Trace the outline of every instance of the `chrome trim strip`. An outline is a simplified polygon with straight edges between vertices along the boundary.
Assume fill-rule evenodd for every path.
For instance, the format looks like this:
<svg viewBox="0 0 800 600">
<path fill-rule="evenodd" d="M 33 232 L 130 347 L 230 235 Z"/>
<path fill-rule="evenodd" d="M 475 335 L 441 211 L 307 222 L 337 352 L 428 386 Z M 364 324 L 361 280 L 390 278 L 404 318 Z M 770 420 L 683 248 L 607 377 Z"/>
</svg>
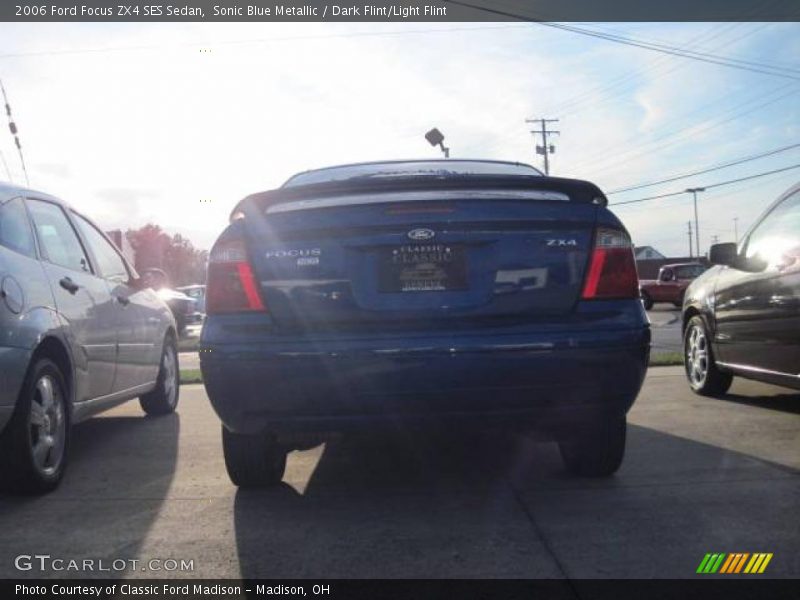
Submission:
<svg viewBox="0 0 800 600">
<path fill-rule="evenodd" d="M 761 373 L 761 374 L 800 379 L 800 374 L 793 374 L 750 366 L 733 363 L 728 363 L 720 361 L 716 361 L 719 366 L 733 370 L 739 370 L 756 373 Z"/>
<path fill-rule="evenodd" d="M 153 381 L 92 399 L 73 404 L 73 422 L 78 422 L 95 414 L 111 408 L 128 400 L 150 391 L 155 388 L 157 381 Z"/>
</svg>

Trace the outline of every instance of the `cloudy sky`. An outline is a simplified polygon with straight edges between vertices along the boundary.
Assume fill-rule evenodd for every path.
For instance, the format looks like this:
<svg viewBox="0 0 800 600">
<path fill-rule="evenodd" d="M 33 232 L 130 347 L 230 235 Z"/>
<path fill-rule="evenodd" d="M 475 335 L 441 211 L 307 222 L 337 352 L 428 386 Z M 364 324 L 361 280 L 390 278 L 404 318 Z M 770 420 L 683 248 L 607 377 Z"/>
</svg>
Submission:
<svg viewBox="0 0 800 600">
<path fill-rule="evenodd" d="M 95 218 L 105 228 L 132 227 L 155 221 L 168 231 L 186 234 L 200 247 L 209 248 L 235 202 L 247 193 L 276 187 L 296 171 L 333 164 L 387 158 L 436 157 L 440 152 L 426 144 L 422 134 L 435 125 L 445 133 L 453 157 L 511 159 L 539 165 L 526 117 L 560 118 L 552 174 L 592 179 L 607 192 L 697 170 L 800 142 L 800 81 L 702 63 L 531 24 L 474 23 L 456 24 L 4 24 L 0 24 L 0 70 L 21 135 L 32 187 L 60 195 Z M 790 68 L 800 78 L 800 24 L 718 23 L 674 24 L 585 24 L 592 29 Z M 799 169 L 707 191 L 700 199 L 701 240 L 704 252 L 712 237 L 733 241 L 735 217 L 741 234 L 770 201 L 800 178 Z M 693 216 L 689 195 L 620 206 L 616 209 L 639 245 L 651 245 L 669 256 L 688 253 L 687 223 Z M 800 148 L 696 177 L 609 196 L 614 203 L 752 175 L 800 163 Z M 0 179 L 23 181 L 18 156 L 3 123 L 0 145 L 9 173 L 0 161 Z"/>
</svg>

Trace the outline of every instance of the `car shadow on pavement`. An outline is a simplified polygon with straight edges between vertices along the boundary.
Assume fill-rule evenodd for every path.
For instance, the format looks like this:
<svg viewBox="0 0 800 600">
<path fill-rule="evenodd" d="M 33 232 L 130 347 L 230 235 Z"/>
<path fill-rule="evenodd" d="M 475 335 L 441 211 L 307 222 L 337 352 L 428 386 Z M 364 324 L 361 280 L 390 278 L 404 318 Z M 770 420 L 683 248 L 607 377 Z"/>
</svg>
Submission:
<svg viewBox="0 0 800 600">
<path fill-rule="evenodd" d="M 604 479 L 576 479 L 565 473 L 555 444 L 538 443 L 519 435 L 416 437 L 411 435 L 347 438 L 328 443 L 325 448 L 291 454 L 288 479 L 273 491 L 238 490 L 235 498 L 234 519 L 239 565 L 243 577 L 430 578 L 691 577 L 705 551 L 764 551 L 777 553 L 771 574 L 781 576 L 800 572 L 800 528 L 795 517 L 800 494 L 799 471 L 722 448 L 638 426 L 629 426 L 629 446 L 625 464 L 615 477 Z M 306 488 L 296 484 L 308 476 Z"/>
<path fill-rule="evenodd" d="M 111 577 L 120 575 L 112 572 L 103 573 L 16 571 L 13 559 L 16 555 L 43 553 L 67 559 L 100 558 L 108 560 L 134 558 L 160 510 L 171 484 L 176 467 L 180 422 L 177 413 L 156 418 L 141 416 L 101 416 L 73 426 L 68 469 L 59 488 L 50 494 L 38 497 L 0 496 L 0 578 L 17 577 Z"/>
<path fill-rule="evenodd" d="M 786 393 L 761 396 L 744 395 L 733 393 L 729 393 L 723 396 L 720 400 L 761 408 L 796 414 L 800 414 L 800 392 L 792 392 L 787 390 Z"/>
</svg>

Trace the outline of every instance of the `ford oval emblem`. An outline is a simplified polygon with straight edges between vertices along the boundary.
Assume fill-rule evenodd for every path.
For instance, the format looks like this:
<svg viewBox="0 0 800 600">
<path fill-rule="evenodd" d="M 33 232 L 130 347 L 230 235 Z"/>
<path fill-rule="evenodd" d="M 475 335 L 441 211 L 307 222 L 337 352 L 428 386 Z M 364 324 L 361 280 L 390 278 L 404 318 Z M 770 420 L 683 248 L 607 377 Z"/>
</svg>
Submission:
<svg viewBox="0 0 800 600">
<path fill-rule="evenodd" d="M 424 240 L 430 240 L 435 236 L 435 232 L 433 230 L 425 228 L 420 228 L 418 229 L 414 229 L 408 232 L 408 236 L 410 239 L 419 241 Z"/>
</svg>

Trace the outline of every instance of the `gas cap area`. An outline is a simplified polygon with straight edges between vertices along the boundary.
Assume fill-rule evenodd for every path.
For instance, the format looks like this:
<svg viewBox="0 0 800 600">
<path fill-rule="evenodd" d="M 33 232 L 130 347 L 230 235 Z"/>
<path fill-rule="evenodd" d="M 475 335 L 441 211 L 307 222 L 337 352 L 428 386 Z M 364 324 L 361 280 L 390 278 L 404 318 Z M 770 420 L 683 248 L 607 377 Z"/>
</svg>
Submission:
<svg viewBox="0 0 800 600">
<path fill-rule="evenodd" d="M 21 287 L 14 278 L 10 276 L 6 276 L 0 284 L 0 297 L 7 308 L 14 314 L 19 314 L 22 310 L 24 306 L 24 295 Z"/>
</svg>

